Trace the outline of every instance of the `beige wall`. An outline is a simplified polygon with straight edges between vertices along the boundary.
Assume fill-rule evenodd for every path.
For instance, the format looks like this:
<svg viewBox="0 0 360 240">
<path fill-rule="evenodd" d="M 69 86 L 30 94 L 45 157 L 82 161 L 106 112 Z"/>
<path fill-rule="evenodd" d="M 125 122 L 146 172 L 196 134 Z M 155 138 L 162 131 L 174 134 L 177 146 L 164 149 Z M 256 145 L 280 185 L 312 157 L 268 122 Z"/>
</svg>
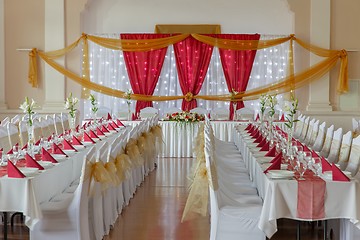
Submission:
<svg viewBox="0 0 360 240">
<path fill-rule="evenodd" d="M 41 106 L 45 100 L 43 76 L 43 63 L 40 64 L 39 83 L 39 89 L 32 88 L 27 82 L 28 59 L 27 53 L 16 51 L 17 48 L 30 48 L 35 47 L 40 49 L 44 49 L 45 40 L 44 25 L 44 16 L 45 0 L 12 0 L 10 1 L 5 1 L 5 58 L 6 66 L 5 79 L 6 101 L 10 110 L 4 112 L 0 117 L 14 113 L 18 110 L 18 106 L 22 101 L 24 96 L 28 96 L 37 100 Z M 360 22 L 360 15 L 356 12 L 360 7 L 360 1 L 356 0 L 331 0 L 331 47 L 334 49 L 355 49 L 360 50 L 360 28 L 357 27 Z M 81 34 L 82 25 L 81 20 L 81 12 L 83 12 L 84 5 L 93 0 L 64 0 L 65 4 L 65 44 L 67 45 L 76 40 Z M 294 12 L 295 20 L 295 35 L 307 42 L 310 38 L 310 7 L 311 0 L 287 0 L 290 10 Z M 349 52 L 349 77 L 352 79 L 360 79 L 360 51 L 355 52 Z M 330 98 L 331 102 L 335 107 L 335 109 L 339 109 L 339 95 L 336 94 L 337 69 L 331 72 Z M 309 53 L 300 49 L 296 48 L 296 58 L 297 70 L 306 69 L 309 65 Z M 75 72 L 79 72 L 80 66 L 80 55 L 78 52 L 67 56 L 66 66 Z M 301 107 L 304 108 L 308 101 L 308 87 L 297 90 L 297 95 L 300 99 Z M 65 86 L 66 93 L 73 92 L 78 96 L 80 95 L 80 86 L 74 83 L 70 80 L 67 80 Z M 359 109 L 356 111 L 349 112 L 347 116 L 359 115 Z M 222 24 L 224 30 L 233 28 L 225 22 Z M 355 25 L 356 27 L 348 28 Z"/>
<path fill-rule="evenodd" d="M 10 109 L 17 109 L 25 96 L 29 96 L 35 99 L 40 103 L 42 103 L 44 99 L 44 87 L 42 79 L 40 78 L 38 89 L 32 88 L 27 82 L 28 60 L 28 52 L 24 51 L 17 51 L 18 48 L 33 48 L 44 49 L 44 0 L 34 0 L 30 1 L 22 0 L 12 0 L 10 1 L 5 1 L 5 83 L 6 101 Z M 40 68 L 39 76 L 43 76 L 43 64 L 40 64 Z"/>
</svg>

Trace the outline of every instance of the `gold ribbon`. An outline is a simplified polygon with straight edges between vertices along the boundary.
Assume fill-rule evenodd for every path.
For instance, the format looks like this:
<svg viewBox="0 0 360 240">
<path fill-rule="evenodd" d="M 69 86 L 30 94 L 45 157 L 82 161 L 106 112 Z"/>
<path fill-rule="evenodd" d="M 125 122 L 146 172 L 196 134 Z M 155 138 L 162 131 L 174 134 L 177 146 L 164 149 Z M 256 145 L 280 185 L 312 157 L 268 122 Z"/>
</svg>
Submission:
<svg viewBox="0 0 360 240">
<path fill-rule="evenodd" d="M 187 102 L 191 102 L 193 100 L 194 96 L 191 92 L 189 92 L 185 95 L 185 99 Z"/>
</svg>

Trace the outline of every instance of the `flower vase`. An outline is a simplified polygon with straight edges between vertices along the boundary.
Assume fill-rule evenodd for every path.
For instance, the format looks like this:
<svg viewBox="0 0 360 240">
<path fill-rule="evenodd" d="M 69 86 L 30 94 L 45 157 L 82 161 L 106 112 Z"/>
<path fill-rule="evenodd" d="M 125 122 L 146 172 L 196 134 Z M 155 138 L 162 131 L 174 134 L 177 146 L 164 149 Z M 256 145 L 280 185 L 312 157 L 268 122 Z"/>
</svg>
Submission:
<svg viewBox="0 0 360 240">
<path fill-rule="evenodd" d="M 72 134 L 73 136 L 76 131 L 76 116 L 71 116 L 70 114 L 69 123 L 70 128 L 71 132 L 71 136 Z"/>
<path fill-rule="evenodd" d="M 128 104 L 128 113 L 127 120 L 130 121 L 132 120 L 131 111 L 130 104 Z"/>
<path fill-rule="evenodd" d="M 233 106 L 233 121 L 237 121 L 238 120 L 237 117 L 236 109 L 237 107 L 237 102 L 232 102 Z"/>
<path fill-rule="evenodd" d="M 28 139 L 27 146 L 27 151 L 29 155 L 34 156 L 34 149 L 35 139 L 34 132 L 34 128 L 33 124 L 28 123 L 27 126 Z"/>
<path fill-rule="evenodd" d="M 273 138 L 273 116 L 269 116 L 268 125 L 268 129 L 269 141 L 272 142 Z"/>
<path fill-rule="evenodd" d="M 287 153 L 289 156 L 292 155 L 292 146 L 293 132 L 293 128 L 288 128 L 287 139 L 286 147 Z"/>
</svg>

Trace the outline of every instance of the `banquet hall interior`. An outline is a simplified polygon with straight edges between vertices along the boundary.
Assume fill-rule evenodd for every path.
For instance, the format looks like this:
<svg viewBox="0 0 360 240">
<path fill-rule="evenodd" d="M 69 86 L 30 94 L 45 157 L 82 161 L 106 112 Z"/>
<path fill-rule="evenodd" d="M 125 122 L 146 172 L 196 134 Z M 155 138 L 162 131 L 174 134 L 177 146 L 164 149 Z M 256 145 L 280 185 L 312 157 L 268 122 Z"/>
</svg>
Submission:
<svg viewBox="0 0 360 240">
<path fill-rule="evenodd" d="M 205 239 L 220 240 L 243 239 L 328 239 L 351 240 L 360 238 L 360 99 L 360 0 L 182 0 L 76 0 L 0 0 L 0 239 L 89 239 L 93 240 L 132 239 Z"/>
</svg>

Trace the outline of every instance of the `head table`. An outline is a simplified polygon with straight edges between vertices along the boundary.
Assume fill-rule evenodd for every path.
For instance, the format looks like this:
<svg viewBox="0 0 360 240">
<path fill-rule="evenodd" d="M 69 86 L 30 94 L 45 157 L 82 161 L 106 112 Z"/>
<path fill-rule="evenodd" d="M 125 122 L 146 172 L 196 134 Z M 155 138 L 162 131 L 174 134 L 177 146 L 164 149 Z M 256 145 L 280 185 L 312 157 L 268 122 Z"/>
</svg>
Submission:
<svg viewBox="0 0 360 240">
<path fill-rule="evenodd" d="M 159 123 L 162 128 L 163 138 L 162 157 L 193 157 L 194 140 L 199 128 L 200 122 L 187 123 L 171 121 L 159 121 Z M 211 121 L 211 124 L 214 130 L 215 136 L 221 140 L 226 141 L 233 141 L 233 128 L 241 122 L 245 123 L 248 121 Z M 121 121 L 126 125 L 136 125 L 140 123 L 140 121 Z"/>
<path fill-rule="evenodd" d="M 259 148 L 255 148 L 246 137 L 244 127 L 238 126 L 234 132 L 234 137 L 235 143 L 241 152 L 244 160 L 249 171 L 250 177 L 255 184 L 258 190 L 260 196 L 263 200 L 263 209 L 260 217 L 259 228 L 270 238 L 277 230 L 277 219 L 284 218 L 309 221 L 318 220 L 335 219 L 344 218 L 356 223 L 360 220 L 360 208 L 357 206 L 360 201 L 360 185 L 358 180 L 354 178 L 349 182 L 335 181 L 323 178 L 326 184 L 324 202 L 324 216 L 320 217 L 316 217 L 303 218 L 299 217 L 298 208 L 298 181 L 294 179 L 273 179 L 263 172 L 267 168 L 263 160 L 266 152 L 260 153 Z M 312 207 L 309 201 L 309 207 Z"/>
</svg>

